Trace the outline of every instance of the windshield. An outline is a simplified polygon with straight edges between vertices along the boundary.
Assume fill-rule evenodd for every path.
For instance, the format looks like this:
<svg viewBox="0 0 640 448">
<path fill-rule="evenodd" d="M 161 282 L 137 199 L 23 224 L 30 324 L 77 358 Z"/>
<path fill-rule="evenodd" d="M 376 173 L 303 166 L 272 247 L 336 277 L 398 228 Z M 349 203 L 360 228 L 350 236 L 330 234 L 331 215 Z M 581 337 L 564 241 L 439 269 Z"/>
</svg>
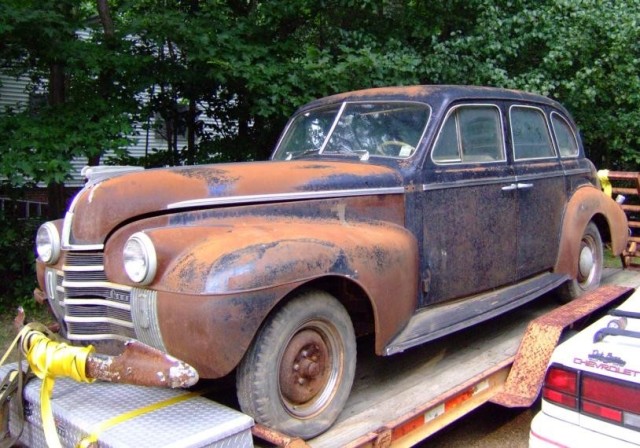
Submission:
<svg viewBox="0 0 640 448">
<path fill-rule="evenodd" d="M 425 129 L 430 115 L 430 109 L 426 104 L 401 102 L 369 102 L 367 103 L 344 103 L 306 112 L 295 117 L 282 138 L 273 156 L 277 160 L 290 160 L 312 154 L 325 155 L 347 154 L 356 155 L 364 160 L 370 156 L 377 156 L 397 158 L 407 158 L 413 155 Z"/>
</svg>

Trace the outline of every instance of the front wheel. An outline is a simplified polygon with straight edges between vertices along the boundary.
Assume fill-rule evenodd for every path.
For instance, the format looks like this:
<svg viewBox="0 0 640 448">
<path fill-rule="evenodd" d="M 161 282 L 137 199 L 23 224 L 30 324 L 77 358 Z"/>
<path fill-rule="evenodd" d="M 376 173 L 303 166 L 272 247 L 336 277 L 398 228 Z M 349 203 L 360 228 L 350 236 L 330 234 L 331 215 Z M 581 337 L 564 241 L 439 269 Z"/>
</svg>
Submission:
<svg viewBox="0 0 640 448">
<path fill-rule="evenodd" d="M 356 347 L 354 331 L 348 313 L 339 301 L 325 292 L 311 291 L 299 295 L 268 319 L 240 364 L 237 373 L 237 394 L 242 411 L 252 416 L 257 422 L 290 435 L 306 439 L 316 436 L 330 427 L 339 415 L 349 395 L 355 373 L 356 357 Z"/>
<path fill-rule="evenodd" d="M 562 285 L 559 291 L 561 300 L 567 302 L 572 300 L 589 291 L 596 289 L 600 284 L 603 267 L 603 246 L 601 237 L 597 227 L 592 221 L 587 226 L 581 239 L 579 252 L 577 277 L 569 281 Z"/>
</svg>

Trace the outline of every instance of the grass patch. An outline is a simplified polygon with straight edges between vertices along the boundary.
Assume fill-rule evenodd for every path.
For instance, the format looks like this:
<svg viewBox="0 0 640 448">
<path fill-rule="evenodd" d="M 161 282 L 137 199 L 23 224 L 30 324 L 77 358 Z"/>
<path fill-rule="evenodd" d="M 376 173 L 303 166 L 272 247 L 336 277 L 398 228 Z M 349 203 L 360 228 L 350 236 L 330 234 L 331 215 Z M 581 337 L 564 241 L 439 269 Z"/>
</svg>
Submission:
<svg viewBox="0 0 640 448">
<path fill-rule="evenodd" d="M 620 256 L 614 256 L 609 247 L 605 247 L 603 256 L 604 260 L 603 260 L 605 268 L 622 268 L 622 262 Z"/>
<path fill-rule="evenodd" d="M 2 358 L 17 334 L 13 324 L 16 313 L 14 312 L 13 314 L 9 313 L 0 314 L 0 359 Z M 47 325 L 53 322 L 53 319 L 44 307 L 40 307 L 38 311 L 27 314 L 28 321 L 34 322 L 39 322 Z M 7 363 L 13 362 L 17 360 L 17 353 L 14 349 L 14 351 L 6 362 Z"/>
<path fill-rule="evenodd" d="M 13 320 L 14 316 L 10 316 L 9 314 L 2 314 L 0 317 L 0 358 L 4 355 L 16 335 L 13 325 Z M 6 362 L 8 363 L 18 360 L 15 351 L 11 356 Z"/>
</svg>

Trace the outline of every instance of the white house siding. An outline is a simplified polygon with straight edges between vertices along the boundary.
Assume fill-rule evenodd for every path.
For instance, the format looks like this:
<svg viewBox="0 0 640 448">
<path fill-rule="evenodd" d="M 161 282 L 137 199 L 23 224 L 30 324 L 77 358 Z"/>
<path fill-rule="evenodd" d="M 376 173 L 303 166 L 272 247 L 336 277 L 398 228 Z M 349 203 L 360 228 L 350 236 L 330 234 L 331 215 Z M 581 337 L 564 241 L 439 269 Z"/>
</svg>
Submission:
<svg viewBox="0 0 640 448">
<path fill-rule="evenodd" d="M 24 76 L 17 78 L 0 74 L 0 113 L 3 113 L 7 107 L 11 107 L 17 110 L 23 110 L 29 105 L 29 92 L 26 90 L 29 84 L 29 78 Z M 148 137 L 146 131 L 141 123 L 134 122 L 135 135 L 131 136 L 132 143 L 126 148 L 130 156 L 138 158 L 143 157 L 154 148 L 161 150 L 166 149 L 167 143 L 158 133 L 152 130 L 148 132 Z M 64 184 L 69 187 L 78 187 L 83 185 L 84 180 L 80 173 L 83 167 L 87 165 L 87 159 L 84 157 L 76 157 L 71 161 L 72 169 L 71 174 L 71 179 Z M 186 138 L 179 138 L 178 143 L 178 149 L 186 145 Z M 109 156 L 113 156 L 113 152 L 108 152 L 103 156 L 102 161 L 108 160 Z M 140 98 L 144 101 L 146 94 L 141 94 Z"/>
<path fill-rule="evenodd" d="M 24 76 L 18 78 L 2 75 L 0 73 L 0 114 L 8 107 L 12 107 L 18 110 L 23 110 L 27 107 L 29 100 L 29 94 L 25 91 L 30 79 Z"/>
</svg>

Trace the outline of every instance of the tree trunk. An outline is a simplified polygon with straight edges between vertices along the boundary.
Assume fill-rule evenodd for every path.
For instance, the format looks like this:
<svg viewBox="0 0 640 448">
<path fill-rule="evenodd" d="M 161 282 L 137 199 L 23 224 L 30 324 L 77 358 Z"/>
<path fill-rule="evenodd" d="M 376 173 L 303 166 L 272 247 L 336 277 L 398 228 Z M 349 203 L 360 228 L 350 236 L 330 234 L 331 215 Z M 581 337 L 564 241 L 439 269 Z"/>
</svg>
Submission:
<svg viewBox="0 0 640 448">
<path fill-rule="evenodd" d="M 197 114 L 196 101 L 190 98 L 186 127 L 187 125 L 187 164 L 196 164 L 196 118 Z"/>
<path fill-rule="evenodd" d="M 98 13 L 103 29 L 105 40 L 105 47 L 111 51 L 115 51 L 116 46 L 115 35 L 115 29 L 111 14 L 110 8 L 107 0 L 97 0 L 97 5 Z M 98 77 L 98 87 L 100 96 L 107 102 L 109 102 L 113 83 L 113 68 L 108 66 L 100 70 Z M 90 156 L 88 162 L 90 166 L 96 166 L 100 164 L 102 150 L 95 154 Z"/>
<path fill-rule="evenodd" d="M 53 107 L 64 104 L 66 95 L 66 88 L 65 69 L 62 63 L 55 62 L 50 65 L 49 84 L 49 104 Z M 62 217 L 66 207 L 65 200 L 64 183 L 52 182 L 47 185 L 48 207 L 48 218 L 53 220 Z"/>
</svg>

